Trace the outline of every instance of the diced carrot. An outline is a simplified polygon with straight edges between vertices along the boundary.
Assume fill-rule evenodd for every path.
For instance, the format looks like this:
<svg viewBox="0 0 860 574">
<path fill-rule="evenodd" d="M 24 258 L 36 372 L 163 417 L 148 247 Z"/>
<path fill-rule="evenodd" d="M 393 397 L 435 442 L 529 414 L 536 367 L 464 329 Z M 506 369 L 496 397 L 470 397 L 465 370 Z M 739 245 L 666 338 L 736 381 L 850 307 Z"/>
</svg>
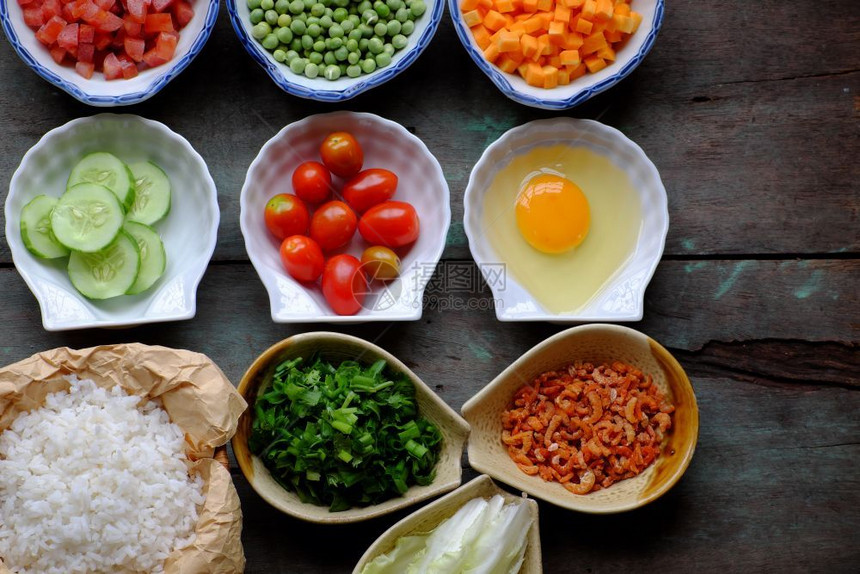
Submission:
<svg viewBox="0 0 860 574">
<path fill-rule="evenodd" d="M 502 53 L 517 51 L 520 49 L 520 43 L 519 38 L 515 33 L 505 30 L 501 30 L 497 44 L 499 52 Z"/>
<path fill-rule="evenodd" d="M 523 11 L 527 13 L 533 13 L 537 11 L 538 0 L 523 0 Z"/>
<path fill-rule="evenodd" d="M 466 25 L 471 28 L 471 27 L 481 23 L 484 19 L 478 10 L 472 10 L 463 14 L 463 20 Z"/>
<path fill-rule="evenodd" d="M 488 62 L 493 63 L 497 60 L 500 54 L 498 42 L 491 42 L 488 46 L 483 52 L 484 57 Z"/>
<path fill-rule="evenodd" d="M 460 5 L 461 12 L 465 12 L 475 10 L 479 4 L 478 0 L 461 0 Z"/>
<path fill-rule="evenodd" d="M 587 71 L 587 67 L 585 63 L 581 63 L 574 68 L 570 70 L 570 80 L 573 81 L 585 75 Z"/>
<path fill-rule="evenodd" d="M 539 52 L 537 39 L 533 36 L 525 34 L 520 38 L 521 50 L 526 58 L 536 59 L 540 56 Z"/>
<path fill-rule="evenodd" d="M 557 45 L 561 45 L 564 40 L 564 35 L 567 30 L 567 28 L 564 22 L 554 21 L 550 23 L 548 32 L 549 40 L 552 44 Z"/>
<path fill-rule="evenodd" d="M 596 20 L 605 21 L 611 19 L 614 11 L 614 6 L 612 0 L 596 0 L 595 17 Z"/>
<path fill-rule="evenodd" d="M 479 6 L 480 6 L 488 10 L 493 8 L 493 0 L 478 0 Z"/>
<path fill-rule="evenodd" d="M 624 39 L 623 33 L 617 30 L 611 31 L 605 31 L 604 34 L 608 43 L 612 44 L 620 42 Z"/>
<path fill-rule="evenodd" d="M 544 72 L 542 67 L 536 63 L 530 62 L 527 66 L 524 78 L 529 85 L 537 87 L 543 87 L 544 80 L 543 76 Z"/>
<path fill-rule="evenodd" d="M 607 66 L 606 62 L 601 58 L 595 55 L 585 58 L 584 62 L 590 73 L 595 73 L 601 70 Z"/>
<path fill-rule="evenodd" d="M 543 19 L 539 17 L 535 16 L 523 22 L 523 28 L 525 32 L 531 34 L 540 30 L 543 23 Z"/>
<path fill-rule="evenodd" d="M 483 24 L 487 29 L 492 31 L 496 31 L 504 27 L 506 23 L 505 19 L 498 11 L 494 10 L 490 10 L 484 17 Z"/>
<path fill-rule="evenodd" d="M 584 39 L 581 49 L 583 55 L 589 55 L 608 46 L 605 38 L 602 32 L 597 32 L 590 35 Z"/>
<path fill-rule="evenodd" d="M 569 85 L 570 81 L 570 72 L 565 69 L 559 69 L 557 73 L 558 78 L 557 79 L 557 84 L 562 86 Z"/>
<path fill-rule="evenodd" d="M 489 32 L 486 27 L 482 25 L 476 26 L 471 28 L 476 43 L 482 51 L 487 48 L 491 42 L 490 36 Z"/>
<path fill-rule="evenodd" d="M 583 4 L 585 0 L 561 0 L 563 4 L 567 7 L 572 9 L 576 8 L 580 8 Z"/>
<path fill-rule="evenodd" d="M 634 24 L 633 19 L 628 16 L 619 14 L 615 14 L 613 17 L 614 30 L 629 34 L 632 30 Z"/>
<path fill-rule="evenodd" d="M 554 14 L 554 21 L 564 23 L 565 25 L 569 23 L 571 16 L 571 10 L 562 4 L 556 4 Z"/>
<path fill-rule="evenodd" d="M 630 12 L 631 12 L 629 4 L 621 2 L 623 3 L 617 3 L 614 7 L 614 15 L 629 16 Z"/>
<path fill-rule="evenodd" d="M 538 0 L 537 7 L 538 11 L 549 12 L 553 10 L 553 6 L 554 0 Z"/>
<path fill-rule="evenodd" d="M 558 73 L 558 68 L 551 65 L 547 65 L 542 68 L 543 76 L 543 88 L 547 89 L 551 89 L 557 87 Z"/>
<path fill-rule="evenodd" d="M 505 27 L 509 27 L 515 23 L 515 21 L 512 15 L 505 13 L 507 14 L 502 14 L 505 20 Z"/>
<path fill-rule="evenodd" d="M 550 43 L 548 34 L 544 34 L 538 37 L 538 43 L 540 50 L 539 50 L 541 55 L 549 55 L 552 51 L 552 47 Z"/>
<path fill-rule="evenodd" d="M 513 33 L 519 38 L 525 33 L 523 22 L 520 21 L 508 27 L 508 30 Z"/>
<path fill-rule="evenodd" d="M 562 65 L 569 66 L 574 66 L 579 64 L 581 60 L 580 55 L 578 50 L 565 50 L 560 53 L 560 60 Z"/>
<path fill-rule="evenodd" d="M 607 45 L 607 46 L 597 51 L 596 54 L 599 57 L 609 62 L 615 61 L 616 57 L 616 53 L 611 47 Z"/>
<path fill-rule="evenodd" d="M 643 18 L 641 14 L 636 12 L 631 12 L 630 16 L 633 21 L 633 25 L 632 29 L 630 33 L 632 34 L 636 32 L 638 28 L 641 23 Z"/>
<path fill-rule="evenodd" d="M 585 0 L 583 6 L 581 10 L 581 16 L 589 21 L 593 20 L 596 13 L 597 5 L 597 0 Z"/>
<path fill-rule="evenodd" d="M 505 55 L 498 60 L 497 65 L 501 70 L 507 73 L 512 73 L 516 72 L 519 64 L 514 60 Z"/>
<path fill-rule="evenodd" d="M 556 54 L 557 55 L 551 55 L 546 58 L 546 64 L 552 66 L 559 69 L 562 65 L 560 58 L 560 56 Z"/>
<path fill-rule="evenodd" d="M 591 34 L 593 26 L 592 22 L 582 17 L 577 19 L 574 31 L 578 32 L 582 34 Z"/>
<path fill-rule="evenodd" d="M 563 49 L 577 49 L 581 47 L 583 43 L 583 36 L 575 32 L 568 32 L 562 45 Z"/>
<path fill-rule="evenodd" d="M 500 13 L 506 13 L 514 11 L 514 6 L 512 0 L 494 0 L 494 5 L 496 10 Z"/>
</svg>

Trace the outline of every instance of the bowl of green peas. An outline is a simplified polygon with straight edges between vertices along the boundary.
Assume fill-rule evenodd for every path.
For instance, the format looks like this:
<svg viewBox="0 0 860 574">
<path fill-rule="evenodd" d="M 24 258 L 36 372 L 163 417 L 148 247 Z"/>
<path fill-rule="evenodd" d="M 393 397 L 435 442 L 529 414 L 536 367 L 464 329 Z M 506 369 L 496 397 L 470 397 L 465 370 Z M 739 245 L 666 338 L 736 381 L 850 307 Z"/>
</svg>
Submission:
<svg viewBox="0 0 860 574">
<path fill-rule="evenodd" d="M 412 64 L 429 44 L 438 28 L 444 8 L 444 0 L 226 0 L 232 24 L 242 43 L 253 59 L 264 68 L 275 83 L 288 93 L 311 100 L 334 102 L 345 101 L 394 77 Z"/>
</svg>

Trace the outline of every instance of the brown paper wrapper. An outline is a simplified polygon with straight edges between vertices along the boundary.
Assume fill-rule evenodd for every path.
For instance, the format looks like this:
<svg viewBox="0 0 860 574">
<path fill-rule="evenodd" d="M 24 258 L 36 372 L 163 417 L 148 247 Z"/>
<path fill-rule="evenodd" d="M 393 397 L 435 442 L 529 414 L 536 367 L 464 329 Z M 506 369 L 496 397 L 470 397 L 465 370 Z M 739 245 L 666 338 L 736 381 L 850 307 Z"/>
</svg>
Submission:
<svg viewBox="0 0 860 574">
<path fill-rule="evenodd" d="M 206 498 L 199 512 L 195 543 L 173 553 L 165 560 L 165 574 L 233 574 L 244 572 L 245 559 L 241 541 L 242 516 L 240 502 L 229 472 L 212 457 L 216 447 L 226 444 L 236 431 L 238 420 L 247 405 L 220 369 L 205 355 L 184 350 L 138 344 L 123 344 L 80 349 L 59 348 L 44 352 L 0 369 L 0 431 L 6 430 L 20 413 L 42 406 L 47 394 L 70 388 L 64 376 L 74 374 L 83 379 L 91 379 L 102 388 L 110 388 L 118 384 L 129 394 L 160 399 L 171 420 L 185 432 L 191 473 L 198 473 L 204 482 L 203 493 Z M 0 558 L 0 574 L 10 574 Z"/>
</svg>

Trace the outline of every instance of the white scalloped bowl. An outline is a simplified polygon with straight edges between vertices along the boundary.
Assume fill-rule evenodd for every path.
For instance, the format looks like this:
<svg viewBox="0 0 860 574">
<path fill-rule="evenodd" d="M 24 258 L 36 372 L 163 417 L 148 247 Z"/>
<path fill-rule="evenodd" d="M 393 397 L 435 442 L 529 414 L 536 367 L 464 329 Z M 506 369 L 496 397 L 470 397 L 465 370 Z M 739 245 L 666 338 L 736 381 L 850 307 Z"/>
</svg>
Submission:
<svg viewBox="0 0 860 574">
<path fill-rule="evenodd" d="M 332 81 L 319 77 L 313 79 L 293 72 L 286 64 L 277 62 L 274 58 L 273 53 L 263 49 L 259 41 L 255 40 L 251 34 L 253 26 L 250 21 L 250 13 L 246 0 L 225 0 L 232 25 L 241 43 L 249 54 L 266 72 L 275 84 L 289 94 L 308 99 L 325 102 L 339 102 L 348 100 L 393 78 L 408 68 L 429 45 L 435 34 L 444 13 L 444 0 L 426 0 L 427 9 L 423 15 L 415 21 L 415 27 L 405 47 L 394 54 L 391 64 L 355 78 L 344 76 Z"/>
<path fill-rule="evenodd" d="M 240 223 L 248 255 L 269 295 L 272 319 L 279 323 L 303 323 L 307 322 L 354 323 L 373 321 L 404 321 L 421 319 L 423 292 L 442 254 L 450 221 L 449 190 L 441 166 L 421 140 L 396 123 L 368 113 L 334 112 L 311 116 L 288 125 L 265 144 L 249 168 L 240 197 Z M 401 277 L 385 286 L 375 286 L 367 297 L 364 308 L 352 316 L 336 315 L 326 302 L 318 285 L 308 287 L 292 279 L 284 269 L 279 256 L 279 242 L 266 229 L 263 209 L 270 198 L 279 193 L 292 193 L 291 174 L 298 165 L 309 160 L 319 161 L 319 148 L 325 137 L 335 131 L 350 131 L 362 146 L 364 154 L 363 169 L 384 168 L 395 172 L 399 179 L 397 191 L 392 199 L 407 202 L 414 206 L 420 219 L 420 236 L 413 245 L 396 250 L 402 261 Z M 359 257 L 368 245 L 357 232 L 347 248 L 337 251 Z M 343 180 L 333 176 L 335 188 L 340 189 Z"/>
<path fill-rule="evenodd" d="M 124 327 L 147 323 L 191 319 L 196 313 L 196 290 L 214 250 L 220 217 L 216 188 L 203 159 L 184 138 L 158 122 L 131 115 L 102 114 L 74 120 L 49 132 L 26 153 L 12 178 L 5 204 L 6 236 L 16 267 L 40 305 L 43 325 L 48 332 L 97 327 Z M 164 243 L 168 262 L 164 274 L 150 289 L 138 295 L 118 297 L 101 301 L 89 300 L 76 291 L 70 282 L 65 266 L 68 259 L 42 260 L 32 255 L 23 244 L 20 233 L 20 214 L 23 207 L 36 196 L 42 194 L 58 197 L 63 193 L 71 169 L 83 155 L 97 151 L 110 151 L 126 162 L 152 160 L 169 175 L 173 190 L 169 215 L 154 225 Z"/>
<path fill-rule="evenodd" d="M 74 66 L 60 65 L 53 60 L 47 48 L 36 39 L 35 32 L 24 23 L 22 8 L 16 0 L 0 0 L 0 22 L 12 46 L 21 59 L 41 77 L 83 103 L 98 107 L 124 106 L 139 103 L 152 97 L 187 67 L 203 48 L 216 24 L 219 8 L 218 0 L 195 0 L 191 3 L 195 11 L 193 18 L 181 31 L 174 58 L 166 64 L 140 72 L 134 79 L 106 81 L 99 72 L 90 79 L 85 79 L 75 71 Z"/>
<path fill-rule="evenodd" d="M 449 9 L 458 35 L 467 52 L 478 67 L 507 97 L 522 104 L 542 109 L 561 110 L 572 108 L 615 85 L 630 74 L 644 59 L 655 43 L 664 18 L 664 0 L 634 0 L 630 7 L 643 15 L 643 20 L 636 32 L 618 52 L 616 61 L 596 73 L 591 73 L 572 81 L 569 85 L 548 89 L 539 88 L 528 85 L 523 78 L 516 74 L 505 73 L 485 59 L 470 30 L 465 24 L 462 13 L 459 9 L 460 0 L 448 0 Z"/>
<path fill-rule="evenodd" d="M 560 117 L 554 119 L 533 121 L 508 131 L 486 149 L 472 171 L 465 193 L 464 225 L 471 252 L 493 292 L 497 318 L 502 321 L 550 321 L 564 323 L 595 321 L 637 321 L 642 319 L 645 290 L 662 256 L 669 223 L 666 192 L 656 168 L 641 148 L 617 130 L 595 121 Z M 506 264 L 505 255 L 496 252 L 486 237 L 480 232 L 483 209 L 483 196 L 498 171 L 515 157 L 533 148 L 563 144 L 586 148 L 607 158 L 628 175 L 641 201 L 642 224 L 634 253 L 584 306 L 571 313 L 553 313 L 543 308 L 528 291 L 509 274 L 503 282 L 493 275 L 501 264 Z"/>
</svg>

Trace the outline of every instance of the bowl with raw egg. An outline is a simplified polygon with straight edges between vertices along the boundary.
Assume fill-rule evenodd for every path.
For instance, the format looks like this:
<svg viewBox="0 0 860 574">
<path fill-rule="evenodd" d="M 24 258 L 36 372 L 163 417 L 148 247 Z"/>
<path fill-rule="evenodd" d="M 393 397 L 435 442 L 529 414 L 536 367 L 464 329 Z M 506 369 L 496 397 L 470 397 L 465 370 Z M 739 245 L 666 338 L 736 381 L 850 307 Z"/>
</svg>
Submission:
<svg viewBox="0 0 860 574">
<path fill-rule="evenodd" d="M 486 149 L 471 173 L 464 197 L 464 226 L 472 254 L 494 296 L 497 319 L 504 321 L 527 321 L 544 320 L 556 322 L 637 321 L 643 317 L 644 292 L 661 258 L 668 229 L 667 195 L 657 169 L 639 146 L 615 129 L 595 121 L 567 118 L 534 121 L 509 130 Z"/>
</svg>

